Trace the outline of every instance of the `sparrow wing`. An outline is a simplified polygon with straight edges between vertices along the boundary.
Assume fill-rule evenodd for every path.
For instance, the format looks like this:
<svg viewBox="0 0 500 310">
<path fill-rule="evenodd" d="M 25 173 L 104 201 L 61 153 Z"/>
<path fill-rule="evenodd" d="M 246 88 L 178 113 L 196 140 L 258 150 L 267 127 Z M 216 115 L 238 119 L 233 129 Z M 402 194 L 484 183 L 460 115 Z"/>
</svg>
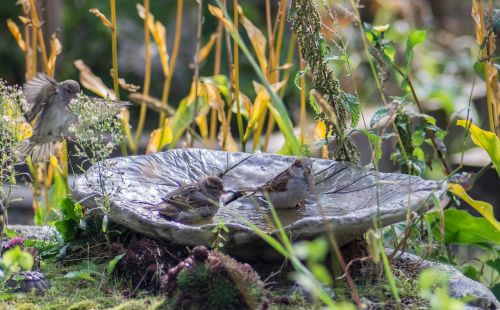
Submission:
<svg viewBox="0 0 500 310">
<path fill-rule="evenodd" d="M 188 185 L 184 185 L 169 193 L 161 200 L 173 207 L 177 208 L 181 210 L 186 210 L 195 207 L 199 202 L 195 198 L 195 194 L 199 191 L 198 184 L 190 184 Z"/>
<path fill-rule="evenodd" d="M 290 177 L 289 173 L 287 169 L 278 175 L 261 186 L 253 188 L 242 188 L 241 187 L 240 192 L 279 192 L 286 191 L 288 181 Z"/>
<path fill-rule="evenodd" d="M 262 191 L 271 192 L 281 192 L 286 191 L 287 187 L 287 184 L 290 177 L 288 169 L 287 169 L 274 178 L 274 179 L 270 180 L 262 186 Z"/>
<path fill-rule="evenodd" d="M 38 73 L 34 78 L 24 84 L 23 89 L 24 94 L 26 99 L 30 107 L 30 111 L 28 111 L 26 117 L 29 122 L 33 121 L 37 115 L 41 112 L 46 105 L 49 104 L 49 98 L 55 91 L 57 85 L 56 81 L 44 74 Z"/>
</svg>

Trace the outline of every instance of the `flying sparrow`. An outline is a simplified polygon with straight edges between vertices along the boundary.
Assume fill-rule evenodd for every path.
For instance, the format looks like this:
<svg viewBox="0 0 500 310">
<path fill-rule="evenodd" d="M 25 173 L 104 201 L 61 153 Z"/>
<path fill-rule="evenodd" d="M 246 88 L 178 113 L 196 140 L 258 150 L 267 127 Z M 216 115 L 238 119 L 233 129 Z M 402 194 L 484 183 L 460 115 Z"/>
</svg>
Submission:
<svg viewBox="0 0 500 310">
<path fill-rule="evenodd" d="M 44 162 L 49 160 L 50 154 L 54 154 L 54 149 L 53 142 L 59 139 L 68 133 L 69 126 L 78 121 L 77 115 L 67 109 L 68 104 L 80 91 L 80 87 L 77 81 L 71 80 L 67 80 L 60 83 L 49 77 L 44 74 L 38 73 L 34 78 L 26 83 L 23 88 L 27 103 L 30 105 L 30 109 L 27 113 L 26 117 L 28 122 L 32 122 L 38 115 L 33 130 L 33 134 L 25 143 L 21 148 L 21 156 L 24 157 L 31 155 L 33 162 Z"/>
<path fill-rule="evenodd" d="M 200 220 L 212 218 L 217 212 L 220 204 L 220 198 L 224 191 L 223 183 L 222 179 L 216 176 L 207 176 L 202 178 L 196 183 L 183 185 L 167 194 L 160 203 L 153 206 L 152 209 L 158 211 L 160 215 L 172 220 L 185 223 L 192 223 Z"/>
<path fill-rule="evenodd" d="M 314 189 L 315 182 L 312 170 L 312 161 L 308 159 L 295 159 L 292 165 L 278 175 L 261 186 L 254 188 L 241 188 L 226 204 L 236 199 L 245 195 L 247 196 L 259 193 L 263 194 L 275 208 L 280 209 L 291 208 L 299 206 L 300 207 L 304 201 Z"/>
</svg>

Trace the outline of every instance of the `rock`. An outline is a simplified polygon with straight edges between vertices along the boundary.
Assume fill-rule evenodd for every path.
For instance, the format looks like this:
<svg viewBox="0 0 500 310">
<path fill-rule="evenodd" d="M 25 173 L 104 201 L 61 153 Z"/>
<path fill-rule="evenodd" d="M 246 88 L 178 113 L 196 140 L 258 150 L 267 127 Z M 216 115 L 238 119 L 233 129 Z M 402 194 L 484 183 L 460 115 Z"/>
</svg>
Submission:
<svg viewBox="0 0 500 310">
<path fill-rule="evenodd" d="M 35 271 L 22 271 L 14 274 L 5 282 L 6 286 L 10 287 L 15 292 L 29 293 L 33 290 L 40 294 L 44 293 L 50 286 L 49 281 L 45 279 L 43 273 Z"/>
<path fill-rule="evenodd" d="M 395 257 L 403 262 L 413 262 L 418 264 L 419 273 L 423 270 L 429 268 L 437 269 L 445 272 L 449 274 L 450 278 L 448 283 L 450 296 L 454 298 L 461 298 L 468 295 L 473 297 L 475 299 L 468 303 L 467 309 L 500 309 L 500 303 L 491 291 L 486 286 L 467 277 L 458 270 L 452 266 L 441 263 L 428 261 L 410 253 L 400 252 Z M 393 250 L 388 250 L 389 254 Z"/>
<path fill-rule="evenodd" d="M 276 253 L 257 236 L 249 226 L 248 221 L 267 233 L 276 235 L 277 231 L 272 222 L 269 207 L 260 196 L 239 199 L 221 208 L 211 221 L 193 225 L 187 225 L 167 220 L 147 208 L 153 204 L 158 203 L 164 195 L 184 183 L 191 183 L 208 174 L 219 174 L 231 168 L 223 177 L 226 190 L 235 192 L 242 186 L 258 186 L 287 168 L 295 158 L 271 154 L 231 153 L 200 149 L 177 149 L 158 154 L 109 159 L 92 166 L 86 173 L 75 180 L 73 195 L 87 210 L 102 211 L 98 206 L 103 200 L 103 192 L 109 198 L 110 206 L 108 216 L 110 220 L 150 237 L 176 244 L 192 246 L 200 245 L 211 246 L 215 237 L 212 231 L 219 222 L 224 222 L 229 231 L 226 235 L 225 252 L 237 257 L 258 258 L 273 257 Z M 421 210 L 433 193 L 439 198 L 445 193 L 447 185 L 413 176 L 393 173 L 379 173 L 377 182 L 377 173 L 349 163 L 318 159 L 314 159 L 313 167 L 316 177 L 316 193 L 307 200 L 304 209 L 278 210 L 278 214 L 288 234 L 294 239 L 312 238 L 325 232 L 328 228 L 334 232 L 340 247 L 351 241 L 373 226 L 373 219 L 379 215 L 382 225 L 388 225 L 405 220 L 409 211 L 414 212 Z"/>
</svg>

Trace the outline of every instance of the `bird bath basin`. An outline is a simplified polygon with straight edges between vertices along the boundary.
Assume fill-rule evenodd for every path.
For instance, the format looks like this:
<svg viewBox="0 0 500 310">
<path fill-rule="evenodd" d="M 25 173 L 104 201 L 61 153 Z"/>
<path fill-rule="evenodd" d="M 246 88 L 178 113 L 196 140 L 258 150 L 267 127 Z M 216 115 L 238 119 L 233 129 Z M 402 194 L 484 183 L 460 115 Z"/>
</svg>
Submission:
<svg viewBox="0 0 500 310">
<path fill-rule="evenodd" d="M 191 183 L 206 175 L 225 173 L 223 178 L 226 191 L 236 191 L 242 186 L 258 186 L 287 168 L 295 158 L 271 154 L 232 153 L 199 149 L 178 149 L 156 154 L 109 159 L 92 166 L 84 175 L 78 177 L 74 184 L 73 197 L 88 210 L 99 210 L 98 206 L 105 192 L 110 202 L 109 219 L 144 235 L 171 243 L 191 246 L 200 245 L 211 246 L 215 236 L 212 230 L 222 221 L 230 231 L 224 235 L 226 240 L 225 250 L 234 255 L 252 256 L 254 252 L 266 256 L 262 240 L 250 229 L 249 222 L 270 234 L 276 234 L 269 207 L 259 196 L 242 198 L 222 206 L 212 220 L 194 225 L 187 225 L 167 220 L 146 207 L 160 201 L 162 196 L 184 183 Z M 425 205 L 431 195 L 441 198 L 445 192 L 446 185 L 417 177 L 393 173 L 377 173 L 349 163 L 318 159 L 313 159 L 313 169 L 316 180 L 316 192 L 309 198 L 302 209 L 278 210 L 278 215 L 289 236 L 294 239 L 312 238 L 328 230 L 333 231 L 340 246 L 352 241 L 373 226 L 373 219 L 379 217 L 383 226 L 406 220 L 409 211 L 418 211 Z"/>
</svg>

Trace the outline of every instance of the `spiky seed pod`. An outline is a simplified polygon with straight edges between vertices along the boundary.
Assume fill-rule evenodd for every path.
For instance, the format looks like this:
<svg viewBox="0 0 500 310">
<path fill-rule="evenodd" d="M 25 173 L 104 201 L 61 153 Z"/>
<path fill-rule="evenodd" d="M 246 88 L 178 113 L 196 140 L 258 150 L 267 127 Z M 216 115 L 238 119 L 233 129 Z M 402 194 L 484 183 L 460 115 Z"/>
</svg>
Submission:
<svg viewBox="0 0 500 310">
<path fill-rule="evenodd" d="M 192 255 L 176 266 L 169 270 L 165 288 L 166 292 L 171 299 L 171 306 L 175 309 L 241 309 L 263 309 L 268 304 L 263 284 L 258 274 L 247 264 L 240 263 L 228 256 L 216 251 L 210 251 L 204 247 L 200 246 L 193 249 Z"/>
</svg>

